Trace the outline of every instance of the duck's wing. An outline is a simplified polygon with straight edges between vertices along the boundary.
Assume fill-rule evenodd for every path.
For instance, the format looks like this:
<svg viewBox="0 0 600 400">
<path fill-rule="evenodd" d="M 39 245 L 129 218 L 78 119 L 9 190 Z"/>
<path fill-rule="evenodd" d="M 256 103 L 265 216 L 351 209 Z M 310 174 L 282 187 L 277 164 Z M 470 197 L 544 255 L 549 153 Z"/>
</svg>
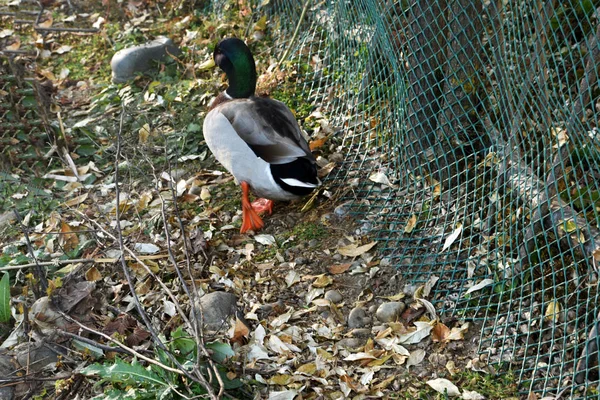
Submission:
<svg viewBox="0 0 600 400">
<path fill-rule="evenodd" d="M 291 162 L 299 158 L 305 158 L 313 162 L 315 160 L 306 141 L 302 135 L 295 117 L 286 105 L 279 101 L 267 98 L 257 97 L 246 99 L 235 99 L 219 105 L 216 109 L 225 116 L 242 140 L 244 140 L 256 155 L 271 164 L 282 164 Z"/>
</svg>

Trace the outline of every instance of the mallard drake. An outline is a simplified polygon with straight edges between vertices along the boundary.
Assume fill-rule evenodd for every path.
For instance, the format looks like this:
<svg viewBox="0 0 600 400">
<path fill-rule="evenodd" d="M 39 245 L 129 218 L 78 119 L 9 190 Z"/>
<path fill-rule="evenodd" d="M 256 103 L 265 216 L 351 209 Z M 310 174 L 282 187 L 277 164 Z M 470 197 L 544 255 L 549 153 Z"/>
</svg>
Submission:
<svg viewBox="0 0 600 400">
<path fill-rule="evenodd" d="M 227 38 L 218 42 L 213 55 L 214 63 L 226 73 L 229 84 L 228 88 L 217 96 L 210 107 L 203 124 L 204 137 L 209 148 L 217 160 L 232 174 L 242 190 L 242 220 L 241 233 L 251 230 L 256 231 L 263 227 L 264 223 L 258 214 L 264 212 L 272 213 L 273 200 L 294 200 L 310 194 L 320 183 L 317 174 L 316 161 L 291 110 L 282 102 L 265 97 L 255 95 L 257 76 L 255 63 L 252 53 L 242 40 L 235 38 Z M 250 204 L 249 191 L 261 198 Z"/>
</svg>

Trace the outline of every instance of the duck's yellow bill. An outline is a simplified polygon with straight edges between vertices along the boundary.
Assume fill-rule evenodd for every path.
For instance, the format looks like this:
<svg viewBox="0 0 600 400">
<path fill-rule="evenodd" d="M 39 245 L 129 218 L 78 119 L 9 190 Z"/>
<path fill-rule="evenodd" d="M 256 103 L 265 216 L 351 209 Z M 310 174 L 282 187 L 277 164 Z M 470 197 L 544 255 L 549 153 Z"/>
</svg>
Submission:
<svg viewBox="0 0 600 400">
<path fill-rule="evenodd" d="M 216 65 L 213 58 L 211 58 L 200 65 L 199 64 L 198 70 L 201 71 L 205 71 L 215 67 Z"/>
</svg>

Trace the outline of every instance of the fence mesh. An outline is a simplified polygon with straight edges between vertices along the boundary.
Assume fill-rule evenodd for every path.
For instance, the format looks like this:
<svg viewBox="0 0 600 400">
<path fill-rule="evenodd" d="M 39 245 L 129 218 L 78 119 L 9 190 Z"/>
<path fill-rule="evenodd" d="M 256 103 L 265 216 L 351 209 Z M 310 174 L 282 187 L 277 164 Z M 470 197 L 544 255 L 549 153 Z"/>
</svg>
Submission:
<svg viewBox="0 0 600 400">
<path fill-rule="evenodd" d="M 342 146 L 346 158 L 331 183 L 350 188 L 346 193 L 363 230 L 377 237 L 381 250 L 409 281 L 422 282 L 438 276 L 434 300 L 443 313 L 478 320 L 482 325 L 479 348 L 496 366 L 513 369 L 519 375 L 522 393 L 561 394 L 566 397 L 597 396 L 598 370 L 598 264 L 600 260 L 600 134 L 598 130 L 598 67 L 600 59 L 598 1 L 486 1 L 458 0 L 451 2 L 362 0 L 321 2 L 281 0 L 265 4 L 278 26 L 282 49 L 293 43 L 291 59 L 298 67 L 302 99 L 320 104 Z"/>
</svg>

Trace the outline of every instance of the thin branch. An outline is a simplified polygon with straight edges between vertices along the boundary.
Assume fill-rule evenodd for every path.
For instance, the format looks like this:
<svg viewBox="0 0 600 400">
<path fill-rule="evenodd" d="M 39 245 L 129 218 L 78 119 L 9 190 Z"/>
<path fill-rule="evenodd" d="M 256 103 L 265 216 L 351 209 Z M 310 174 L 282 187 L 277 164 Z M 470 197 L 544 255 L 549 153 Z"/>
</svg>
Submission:
<svg viewBox="0 0 600 400">
<path fill-rule="evenodd" d="M 297 24 L 294 32 L 291 39 L 290 38 L 289 44 L 280 60 L 277 65 L 278 67 L 285 61 L 289 54 L 296 40 L 302 23 L 305 17 L 308 7 L 310 3 L 310 0 L 306 0 L 302 11 Z"/>
<path fill-rule="evenodd" d="M 186 377 L 201 384 L 207 392 L 210 398 L 216 400 L 220 397 L 216 396 L 213 389 L 210 384 L 205 378 L 200 371 L 197 370 L 195 376 L 189 373 L 173 355 L 167 348 L 158 335 L 141 304 L 137 295 L 133 281 L 128 267 L 124 257 L 120 257 L 122 269 L 128 283 L 131 294 L 139 314 L 150 333 L 156 345 L 164 350 L 169 359 L 183 371 Z M 117 141 L 115 159 L 115 171 L 114 173 L 116 205 L 116 210 L 115 214 L 118 243 L 122 255 L 127 248 L 124 244 L 122 231 L 120 223 L 120 194 L 119 165 L 121 154 L 121 137 L 125 113 L 125 109 L 122 105 L 119 128 L 117 132 Z M 157 280 L 170 296 L 174 296 L 161 280 Z M 176 299 L 174 303 L 179 310 L 182 318 L 186 319 L 185 315 L 178 305 Z M 147 270 L 151 272 L 149 268 Z"/>
</svg>

